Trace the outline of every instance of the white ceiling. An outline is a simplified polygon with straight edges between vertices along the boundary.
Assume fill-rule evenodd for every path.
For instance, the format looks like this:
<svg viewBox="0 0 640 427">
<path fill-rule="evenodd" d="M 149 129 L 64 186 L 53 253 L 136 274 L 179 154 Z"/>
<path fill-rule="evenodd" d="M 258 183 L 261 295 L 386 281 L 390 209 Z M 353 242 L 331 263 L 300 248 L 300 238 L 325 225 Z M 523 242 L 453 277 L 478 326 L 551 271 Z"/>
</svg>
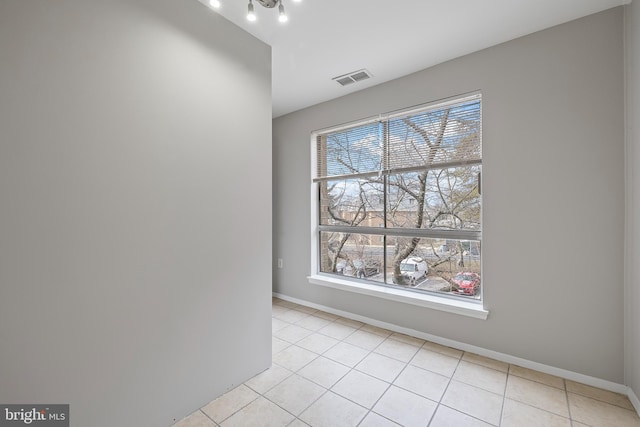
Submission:
<svg viewBox="0 0 640 427">
<path fill-rule="evenodd" d="M 257 22 L 246 21 L 247 0 L 221 0 L 222 6 L 217 12 L 272 47 L 273 67 L 273 118 L 299 109 L 332 99 L 415 72 L 445 61 L 552 26 L 630 2 L 632 0 L 455 0 L 303 0 L 298 3 L 288 0 L 282 0 L 290 19 L 285 25 L 278 22 L 276 9 L 265 9 L 254 0 Z M 374 75 L 371 79 L 343 87 L 330 79 L 363 68 L 368 69 Z M 209 0 L 199 0 L 206 5 Z"/>
</svg>

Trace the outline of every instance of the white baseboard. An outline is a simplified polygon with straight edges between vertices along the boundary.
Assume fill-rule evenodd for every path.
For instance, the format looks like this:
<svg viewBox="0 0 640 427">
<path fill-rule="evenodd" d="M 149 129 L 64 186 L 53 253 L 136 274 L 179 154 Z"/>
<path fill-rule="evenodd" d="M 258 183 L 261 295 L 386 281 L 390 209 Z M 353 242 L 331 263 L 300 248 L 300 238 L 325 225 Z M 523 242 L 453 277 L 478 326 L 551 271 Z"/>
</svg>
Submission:
<svg viewBox="0 0 640 427">
<path fill-rule="evenodd" d="M 419 338 L 453 348 L 474 353 L 500 361 L 516 365 L 574 381 L 628 396 L 640 415 L 640 403 L 637 397 L 630 388 L 624 385 L 563 369 L 498 352 L 418 331 L 359 315 L 291 297 L 274 292 L 272 296 L 297 304 L 320 310 L 343 317 L 363 322 L 378 327 Z"/>
<path fill-rule="evenodd" d="M 638 413 L 640 416 L 640 401 L 638 397 L 633 390 L 629 387 L 628 388 L 628 392 L 627 394 L 631 402 Z"/>
</svg>

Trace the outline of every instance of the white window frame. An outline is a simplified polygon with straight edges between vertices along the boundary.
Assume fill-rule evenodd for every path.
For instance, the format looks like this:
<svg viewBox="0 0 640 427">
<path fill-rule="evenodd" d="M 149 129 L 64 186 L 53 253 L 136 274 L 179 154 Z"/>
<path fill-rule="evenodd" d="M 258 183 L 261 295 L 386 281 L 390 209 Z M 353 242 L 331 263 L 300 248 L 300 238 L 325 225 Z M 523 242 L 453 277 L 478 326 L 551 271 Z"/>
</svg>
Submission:
<svg viewBox="0 0 640 427">
<path fill-rule="evenodd" d="M 409 291 L 399 288 L 374 284 L 363 281 L 347 279 L 319 271 L 319 213 L 318 184 L 311 179 L 310 188 L 311 224 L 311 274 L 308 278 L 309 283 L 345 291 L 357 293 L 384 299 L 428 308 L 480 319 L 487 319 L 489 312 L 484 306 L 485 300 L 484 296 L 480 301 L 461 298 L 453 298 L 430 293 L 422 293 Z M 312 179 L 318 163 L 316 144 L 317 135 L 337 131 L 357 125 L 363 125 L 380 119 L 373 118 L 368 120 L 363 120 L 335 127 L 312 132 L 310 142 L 311 152 L 310 165 Z M 422 105 L 418 109 L 450 103 L 463 102 L 468 99 L 480 98 L 480 92 L 474 93 Z M 409 114 L 411 110 L 407 110 L 402 113 Z"/>
</svg>

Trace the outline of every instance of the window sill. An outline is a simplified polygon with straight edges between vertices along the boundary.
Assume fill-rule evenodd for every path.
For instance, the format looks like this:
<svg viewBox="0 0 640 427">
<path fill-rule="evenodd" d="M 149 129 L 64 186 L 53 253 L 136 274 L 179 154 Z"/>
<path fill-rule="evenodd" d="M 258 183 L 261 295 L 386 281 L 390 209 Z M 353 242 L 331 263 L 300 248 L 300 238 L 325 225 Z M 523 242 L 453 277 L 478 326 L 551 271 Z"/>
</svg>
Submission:
<svg viewBox="0 0 640 427">
<path fill-rule="evenodd" d="M 486 320 L 490 312 L 483 308 L 481 303 L 451 299 L 429 294 L 420 294 L 413 292 L 370 284 L 363 282 L 358 282 L 322 275 L 313 275 L 308 277 L 309 283 L 329 287 L 336 289 L 368 295 L 395 301 L 429 308 L 442 311 L 485 320 Z"/>
</svg>

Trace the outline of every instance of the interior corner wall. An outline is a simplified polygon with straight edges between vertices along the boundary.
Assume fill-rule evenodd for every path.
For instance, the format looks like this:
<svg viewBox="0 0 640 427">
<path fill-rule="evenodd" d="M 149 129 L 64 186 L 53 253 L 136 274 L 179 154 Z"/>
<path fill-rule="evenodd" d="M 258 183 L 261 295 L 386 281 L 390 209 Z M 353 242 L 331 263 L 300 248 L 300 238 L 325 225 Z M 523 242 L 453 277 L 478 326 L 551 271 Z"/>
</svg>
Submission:
<svg viewBox="0 0 640 427">
<path fill-rule="evenodd" d="M 640 398 L 640 264 L 638 260 L 640 253 L 640 220 L 638 216 L 640 212 L 640 3 L 635 0 L 625 9 L 626 47 L 626 58 L 627 62 L 626 77 L 627 110 L 626 114 L 627 146 L 626 158 L 627 162 L 627 206 L 626 259 L 626 309 L 625 364 L 626 384 L 631 387 L 636 396 Z"/>
<path fill-rule="evenodd" d="M 92 427 L 135 426 L 167 426 L 271 365 L 271 181 L 271 137 L 271 48 L 195 1 L 149 0 L 3 0 L 0 4 L 0 402 L 4 404 L 70 403 L 71 425 Z"/>
<path fill-rule="evenodd" d="M 274 270 L 274 291 L 292 297 L 537 362 L 618 383 L 623 383 L 624 133 L 623 9 L 619 7 L 504 43 L 356 93 L 277 118 L 274 123 L 274 256 L 284 259 L 284 268 Z M 309 284 L 306 278 L 310 273 L 310 135 L 311 131 L 479 89 L 483 95 L 483 275 L 485 306 L 491 313 L 486 321 Z"/>
</svg>

